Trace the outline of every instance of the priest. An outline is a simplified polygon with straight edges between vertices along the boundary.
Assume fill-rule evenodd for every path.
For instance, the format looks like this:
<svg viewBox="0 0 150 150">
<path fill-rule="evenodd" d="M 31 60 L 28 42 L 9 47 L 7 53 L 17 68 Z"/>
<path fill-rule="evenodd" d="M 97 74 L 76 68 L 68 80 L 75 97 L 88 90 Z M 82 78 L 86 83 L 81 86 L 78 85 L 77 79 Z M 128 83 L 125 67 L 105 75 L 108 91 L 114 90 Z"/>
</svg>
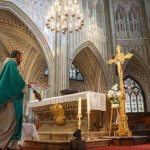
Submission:
<svg viewBox="0 0 150 150">
<path fill-rule="evenodd" d="M 19 147 L 17 143 L 21 138 L 22 125 L 23 113 L 23 97 L 25 92 L 27 92 L 27 89 L 31 87 L 31 85 L 30 84 L 26 84 L 19 72 L 18 68 L 17 68 L 20 64 L 22 60 L 22 54 L 21 52 L 17 50 L 13 50 L 11 53 L 10 58 L 6 58 L 6 59 L 3 66 L 2 71 L 0 75 L 0 148 L 3 149 L 9 148 L 12 149 L 19 149 Z"/>
</svg>

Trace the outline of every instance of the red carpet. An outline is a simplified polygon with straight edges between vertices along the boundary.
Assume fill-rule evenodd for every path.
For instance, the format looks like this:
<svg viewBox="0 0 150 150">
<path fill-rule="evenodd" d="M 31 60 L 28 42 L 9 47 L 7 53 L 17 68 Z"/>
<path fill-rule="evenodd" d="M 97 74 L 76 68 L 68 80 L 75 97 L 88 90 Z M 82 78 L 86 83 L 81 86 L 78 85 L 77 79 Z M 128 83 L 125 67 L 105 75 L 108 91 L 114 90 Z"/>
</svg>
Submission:
<svg viewBox="0 0 150 150">
<path fill-rule="evenodd" d="M 87 150 L 150 150 L 150 144 L 145 144 L 143 145 L 129 146 L 110 146 L 95 148 L 91 148 Z"/>
</svg>

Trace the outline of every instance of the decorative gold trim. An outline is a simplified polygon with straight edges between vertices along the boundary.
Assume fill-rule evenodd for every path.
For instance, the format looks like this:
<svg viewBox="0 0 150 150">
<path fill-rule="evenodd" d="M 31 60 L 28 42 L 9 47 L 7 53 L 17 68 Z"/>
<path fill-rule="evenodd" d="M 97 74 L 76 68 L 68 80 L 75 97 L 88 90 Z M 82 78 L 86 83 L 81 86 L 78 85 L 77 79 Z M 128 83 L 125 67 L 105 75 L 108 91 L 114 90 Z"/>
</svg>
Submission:
<svg viewBox="0 0 150 150">
<path fill-rule="evenodd" d="M 54 117 L 54 118 L 59 125 L 63 125 L 65 122 L 65 118 L 66 118 L 64 109 L 63 108 L 62 104 L 54 104 L 56 105 L 52 105 L 50 108 L 50 112 L 51 111 Z"/>
</svg>

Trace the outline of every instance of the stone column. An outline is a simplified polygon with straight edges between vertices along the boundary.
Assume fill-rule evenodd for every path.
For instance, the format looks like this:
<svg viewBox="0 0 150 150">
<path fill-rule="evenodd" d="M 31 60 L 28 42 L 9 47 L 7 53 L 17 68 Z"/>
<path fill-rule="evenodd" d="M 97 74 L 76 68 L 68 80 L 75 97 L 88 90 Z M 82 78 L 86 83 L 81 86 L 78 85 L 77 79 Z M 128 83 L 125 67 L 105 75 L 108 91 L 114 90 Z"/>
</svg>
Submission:
<svg viewBox="0 0 150 150">
<path fill-rule="evenodd" d="M 146 28 L 148 39 L 148 45 L 150 44 L 150 8 L 149 10 L 150 6 L 150 1 L 148 0 L 144 0 L 143 3 L 144 3 L 143 7 L 145 19 Z M 147 46 L 148 52 L 147 50 L 148 56 L 147 54 L 148 60 L 148 64 L 150 64 L 150 47 L 149 46 Z"/>
<path fill-rule="evenodd" d="M 108 0 L 108 5 L 109 13 L 109 17 L 110 31 L 110 36 L 112 40 L 112 55 L 115 55 L 116 43 L 117 45 L 116 41 L 115 28 L 114 13 L 114 9 L 113 2 L 112 0 Z M 115 68 L 116 70 L 115 66 L 112 67 L 113 77 L 114 77 L 112 82 L 118 83 L 119 79 L 118 81 L 118 76 L 116 76 L 116 72 Z"/>
<path fill-rule="evenodd" d="M 148 43 L 147 43 L 149 46 L 150 42 L 150 8 L 149 10 L 150 6 L 150 1 L 149 0 L 145 0 L 143 1 L 144 5 L 143 7 L 144 7 L 143 11 L 144 9 L 145 19 L 147 29 L 148 33 L 147 31 L 148 39 Z M 150 112 L 150 89 L 149 92 L 147 94 L 147 112 Z M 150 63 L 150 48 L 148 45 L 147 47 L 148 51 L 147 49 L 148 63 L 148 67 Z"/>
<path fill-rule="evenodd" d="M 59 33 L 55 33 L 55 96 L 60 95 L 60 91 L 64 89 L 68 88 L 69 83 L 68 82 L 68 43 L 69 45 L 68 40 L 68 35 L 66 32 L 65 34 Z"/>
</svg>

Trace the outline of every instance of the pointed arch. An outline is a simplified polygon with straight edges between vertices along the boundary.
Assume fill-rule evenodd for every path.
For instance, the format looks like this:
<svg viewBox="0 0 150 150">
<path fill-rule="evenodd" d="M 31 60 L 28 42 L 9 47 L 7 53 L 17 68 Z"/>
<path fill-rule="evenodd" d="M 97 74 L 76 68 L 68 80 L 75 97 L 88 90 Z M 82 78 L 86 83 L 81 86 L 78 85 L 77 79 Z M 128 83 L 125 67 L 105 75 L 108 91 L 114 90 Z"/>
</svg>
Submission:
<svg viewBox="0 0 150 150">
<path fill-rule="evenodd" d="M 126 96 L 126 102 L 125 100 L 126 108 L 126 112 L 146 112 L 146 105 L 145 94 L 142 87 L 137 80 L 132 77 L 132 76 L 129 75 L 125 77 L 124 81 Z"/>
<path fill-rule="evenodd" d="M 145 94 L 145 97 L 147 109 L 148 111 L 148 107 L 150 98 L 150 81 L 149 70 L 147 65 L 143 59 L 137 52 L 132 50 L 131 52 L 135 55 L 132 58 L 126 62 L 125 65 L 123 69 L 124 69 L 124 77 L 130 76 L 138 82 L 142 88 Z"/>
<path fill-rule="evenodd" d="M 103 73 L 104 71 L 105 80 L 106 78 L 107 88 L 110 88 L 111 86 L 110 87 L 111 83 L 109 77 L 109 73 L 107 65 L 100 53 L 94 44 L 90 41 L 86 41 L 86 42 L 80 45 L 74 52 L 70 58 L 71 60 L 69 65 L 69 69 L 74 59 L 80 51 L 81 51 L 86 48 L 90 49 L 90 50 L 94 55 L 97 59 L 100 66 L 101 66 Z"/>
<path fill-rule="evenodd" d="M 48 84 L 53 85 L 54 85 L 54 80 L 55 82 L 54 77 L 55 79 L 54 72 L 54 59 L 50 48 L 44 36 L 38 28 L 30 18 L 19 8 L 13 3 L 8 1 L 0 1 L 0 9 L 6 10 L 12 13 L 13 14 L 22 21 L 25 25 L 32 33 L 38 42 L 42 50 L 46 60 L 49 70 L 51 74 L 51 78 L 49 80 L 50 83 Z M 54 92 L 54 88 L 53 89 L 52 85 L 50 91 L 51 93 L 52 96 Z"/>
<path fill-rule="evenodd" d="M 148 76 L 150 74 L 150 70 L 148 65 L 145 61 L 143 57 L 141 56 L 140 55 L 136 50 L 132 50 L 129 52 L 133 54 L 133 58 L 131 58 L 131 59 L 135 58 L 146 72 Z M 126 60 L 123 66 L 123 69 L 124 71 L 127 65 L 130 61 L 130 59 L 129 59 L 127 60 Z M 140 60 L 140 61 L 139 62 L 139 60 Z M 141 62 L 142 62 L 142 63 L 141 64 Z"/>
<path fill-rule="evenodd" d="M 9 56 L 9 52 L 10 53 L 12 49 L 4 35 L 0 32 L 0 39 L 3 43 L 5 46 L 7 50 L 6 52 Z"/>
</svg>

